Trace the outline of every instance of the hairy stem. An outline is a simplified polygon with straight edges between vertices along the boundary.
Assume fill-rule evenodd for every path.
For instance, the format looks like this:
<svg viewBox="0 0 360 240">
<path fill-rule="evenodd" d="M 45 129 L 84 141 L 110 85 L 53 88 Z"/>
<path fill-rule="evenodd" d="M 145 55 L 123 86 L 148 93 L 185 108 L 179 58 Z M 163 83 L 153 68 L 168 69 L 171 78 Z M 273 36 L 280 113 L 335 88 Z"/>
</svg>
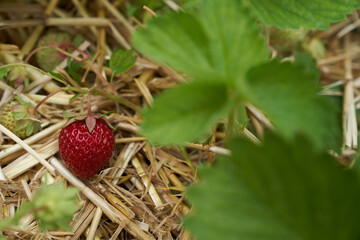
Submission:
<svg viewBox="0 0 360 240">
<path fill-rule="evenodd" d="M 31 111 L 30 114 L 35 117 L 35 114 L 37 110 L 41 105 L 42 104 L 48 99 L 57 93 L 63 90 L 62 88 L 59 89 L 51 93 L 44 98 L 40 101 L 37 104 Z"/>
<path fill-rule="evenodd" d="M 87 116 L 92 116 L 91 107 L 91 96 L 92 90 L 90 90 L 88 94 L 87 105 L 87 113 L 88 111 Z"/>
</svg>

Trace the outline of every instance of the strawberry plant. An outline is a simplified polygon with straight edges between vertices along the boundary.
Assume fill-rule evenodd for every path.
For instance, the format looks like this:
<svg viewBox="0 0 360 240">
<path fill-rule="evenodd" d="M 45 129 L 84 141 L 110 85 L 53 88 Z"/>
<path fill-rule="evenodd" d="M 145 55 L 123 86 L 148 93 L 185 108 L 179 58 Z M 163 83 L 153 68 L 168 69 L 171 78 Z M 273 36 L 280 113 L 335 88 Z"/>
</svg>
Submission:
<svg viewBox="0 0 360 240">
<path fill-rule="evenodd" d="M 9 181 L 0 182 L 2 209 L 0 229 L 7 238 L 92 239 L 251 239 L 359 239 L 360 235 L 357 225 L 360 215 L 357 204 L 360 199 L 356 111 L 359 106 L 359 94 L 356 76 L 359 65 L 357 39 L 358 14 L 345 18 L 360 6 L 359 0 L 170 0 L 162 1 L 150 0 L 128 1 L 105 0 L 93 1 L 27 1 L 18 5 L 0 3 L 0 13 L 4 34 L 0 34 L 1 124 L 0 179 Z M 65 178 L 66 183 L 39 187 L 39 179 L 45 171 L 52 175 L 55 182 Z M 104 116 L 108 111 L 115 130 Z M 64 190 L 67 184 L 76 186 L 82 193 L 72 188 Z M 74 214 L 77 209 L 76 198 L 81 205 L 81 210 Z M 38 102 L 34 107 L 23 100 Z"/>
<path fill-rule="evenodd" d="M 273 133 L 267 133 L 261 146 L 256 146 L 248 140 L 237 138 L 232 140 L 230 146 L 233 155 L 229 158 L 221 157 L 214 168 L 202 168 L 200 172 L 203 181 L 189 188 L 188 193 L 189 199 L 194 205 L 194 214 L 185 219 L 184 225 L 201 239 L 239 239 L 239 237 L 246 239 L 358 239 L 360 232 L 356 223 L 360 217 L 360 213 L 357 203 L 360 198 L 359 174 L 357 170 L 346 170 L 338 164 L 333 157 L 325 153 L 318 153 L 313 147 L 311 141 L 302 136 L 298 136 L 292 141 L 286 141 Z"/>
<path fill-rule="evenodd" d="M 200 183 L 188 188 L 188 197 L 193 206 L 193 213 L 184 219 L 184 225 L 199 239 L 358 239 L 360 235 L 356 223 L 360 218 L 360 212 L 356 206 L 360 198 L 358 169 L 343 169 L 327 151 L 332 150 L 341 151 L 341 125 L 336 101 L 320 94 L 319 75 L 315 61 L 306 55 L 298 54 L 293 62 L 271 59 L 261 30 L 268 27 L 258 21 L 281 28 L 310 28 L 327 29 L 329 24 L 343 20 L 347 14 L 360 7 L 360 2 L 355 0 L 339 1 L 244 1 L 198 0 L 194 11 L 170 13 L 148 20 L 145 27 L 136 32 L 133 41 L 135 48 L 154 61 L 171 67 L 184 75 L 188 81 L 159 95 L 152 106 L 143 110 L 144 122 L 141 127 L 142 134 L 153 144 L 178 145 L 208 137 L 211 129 L 225 118 L 227 138 L 226 144 L 232 151 L 231 157 L 219 157 L 214 166 L 200 169 Z M 249 103 L 260 109 L 276 128 L 266 131 L 261 145 L 257 146 L 241 136 L 241 126 L 244 122 L 243 112 Z"/>
<path fill-rule="evenodd" d="M 250 102 L 261 108 L 270 118 L 278 128 L 278 132 L 289 139 L 299 131 L 314 139 L 314 143 L 319 147 L 334 146 L 331 138 L 338 136 L 336 118 L 336 114 L 332 114 L 331 106 L 325 102 L 324 97 L 317 97 L 318 88 L 315 73 L 302 72 L 301 63 L 282 63 L 276 59 L 266 62 L 269 56 L 260 28 L 256 23 L 255 15 L 238 1 L 204 3 L 200 1 L 199 12 L 198 16 L 188 13 L 169 14 L 163 17 L 154 19 L 148 22 L 148 27 L 137 32 L 134 38 L 135 46 L 154 60 L 167 64 L 186 74 L 191 78 L 192 82 L 183 84 L 155 100 L 154 108 L 143 113 L 146 120 L 143 126 L 143 133 L 154 143 L 178 143 L 193 140 L 206 132 L 220 119 L 228 115 L 235 117 L 238 109 L 243 107 L 245 102 Z M 195 125 L 191 116 L 202 111 L 211 111 L 208 115 L 196 118 L 200 126 Z M 298 111 L 299 108 L 309 110 L 308 114 Z M 174 97 L 172 102 L 166 97 L 178 95 L 183 97 Z M 202 94 L 202 101 L 198 101 L 197 94 Z M 182 104 L 181 101 L 191 102 L 194 104 Z M 202 93 L 189 94 L 200 91 L 195 88 L 202 89 Z M 288 92 L 293 92 L 293 96 L 289 96 Z M 271 76 L 274 72 L 278 76 Z M 298 86 L 296 91 L 293 86 Z M 169 128 L 174 130 L 169 132 Z"/>
<path fill-rule="evenodd" d="M 308 28 L 316 28 L 324 30 L 328 29 L 330 23 L 338 22 L 344 20 L 346 15 L 351 13 L 355 9 L 360 7 L 359 1 L 353 0 L 346 0 L 342 1 L 332 0 L 325 0 L 327 1 L 317 0 L 293 1 L 290 2 L 283 0 L 272 1 L 268 0 L 256 0 L 254 1 L 246 0 L 245 3 L 250 5 L 259 18 L 266 24 L 274 25 L 280 28 L 298 28 L 300 25 Z"/>
<path fill-rule="evenodd" d="M 63 182 L 54 184 L 50 185 L 42 184 L 40 188 L 36 193 L 31 201 L 24 202 L 14 215 L 13 217 L 1 220 L 0 223 L 0 230 L 4 230 L 7 227 L 13 226 L 19 224 L 20 220 L 31 213 L 38 222 L 39 227 L 42 231 L 59 229 L 59 227 L 69 231 L 71 230 L 70 222 L 76 210 L 79 208 L 76 203 L 79 190 L 73 187 L 65 188 Z M 1 234 L 0 239 L 5 239 Z"/>
<path fill-rule="evenodd" d="M 112 52 L 109 63 L 109 66 L 112 71 L 111 82 L 115 74 L 116 75 L 125 72 L 131 68 L 135 63 L 137 58 L 135 57 L 137 56 L 133 56 L 134 51 L 132 50 L 126 50 L 120 49 Z"/>
</svg>

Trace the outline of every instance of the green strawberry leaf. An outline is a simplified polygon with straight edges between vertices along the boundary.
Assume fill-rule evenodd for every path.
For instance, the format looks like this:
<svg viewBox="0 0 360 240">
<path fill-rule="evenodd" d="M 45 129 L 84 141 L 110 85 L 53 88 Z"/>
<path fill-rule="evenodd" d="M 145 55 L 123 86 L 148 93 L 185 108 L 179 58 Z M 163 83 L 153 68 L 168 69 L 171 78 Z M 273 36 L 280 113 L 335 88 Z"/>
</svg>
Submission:
<svg viewBox="0 0 360 240">
<path fill-rule="evenodd" d="M 71 113 L 68 112 L 64 110 L 63 112 L 63 116 L 66 118 L 73 118 L 77 116 L 77 114 Z"/>
<path fill-rule="evenodd" d="M 16 126 L 15 131 L 19 131 L 27 127 L 28 123 L 28 121 L 26 120 L 18 120 Z"/>
<path fill-rule="evenodd" d="M 27 107 L 32 108 L 33 106 L 31 103 L 24 101 L 21 97 L 17 95 L 16 97 L 15 95 L 15 99 L 22 105 Z"/>
<path fill-rule="evenodd" d="M 210 1 L 200 0 L 201 5 L 198 15 L 183 12 L 169 13 L 163 16 L 154 18 L 147 22 L 147 27 L 136 31 L 133 40 L 134 46 L 141 52 L 156 62 L 168 65 L 176 70 L 186 74 L 196 81 L 207 80 L 194 90 L 190 87 L 183 87 L 179 90 L 173 90 L 155 103 L 154 108 L 145 112 L 144 117 L 143 133 L 155 143 L 180 143 L 184 141 L 190 141 L 198 134 L 202 134 L 209 129 L 215 120 L 227 113 L 228 109 L 219 109 L 228 104 L 226 98 L 227 92 L 232 92 L 235 86 L 240 93 L 246 91 L 245 79 L 246 73 L 251 67 L 264 61 L 268 58 L 268 52 L 265 40 L 261 35 L 261 31 L 250 11 L 237 1 L 228 1 L 214 0 Z M 216 93 L 214 82 L 221 82 L 225 84 Z M 177 102 L 188 102 L 189 108 L 181 107 Z M 207 88 L 210 94 L 219 94 L 218 98 L 207 97 Z M 207 98 L 198 102 L 193 99 Z M 179 120 L 186 118 L 186 122 Z M 198 115 L 200 120 L 195 120 Z M 205 118 L 208 122 L 205 125 Z M 174 93 L 174 97 L 169 96 Z M 187 88 L 189 92 L 185 92 Z"/>
<path fill-rule="evenodd" d="M 3 79 L 8 72 L 11 71 L 12 67 L 10 66 L 8 67 L 6 67 L 0 68 L 0 79 Z"/>
<path fill-rule="evenodd" d="M 265 41 L 261 36 L 261 31 L 254 18 L 248 9 L 245 9 L 239 1 L 228 1 L 216 0 L 208 1 L 202 0 L 199 10 L 199 16 L 184 12 L 176 13 L 172 13 L 152 19 L 147 22 L 147 27 L 139 30 L 135 34 L 133 38 L 133 44 L 138 50 L 153 60 L 160 63 L 168 65 L 176 70 L 184 73 L 195 79 L 206 79 L 210 77 L 219 81 L 226 81 L 231 82 L 229 86 L 234 87 L 234 82 L 238 80 L 237 84 L 240 88 L 247 70 L 254 65 L 264 61 L 268 56 L 268 51 L 265 46 Z"/>
<path fill-rule="evenodd" d="M 199 8 L 200 18 L 209 38 L 213 67 L 223 74 L 228 81 L 236 81 L 239 90 L 243 90 L 246 72 L 252 67 L 267 60 L 269 56 L 269 52 L 266 46 L 266 42 L 261 33 L 260 27 L 256 23 L 256 18 L 249 9 L 244 7 L 242 1 L 206 0 L 199 0 L 200 3 Z"/>
<path fill-rule="evenodd" d="M 195 81 L 197 82 L 188 83 L 180 85 L 176 88 L 167 91 L 160 95 L 156 98 L 152 109 L 147 109 L 143 111 L 144 122 L 142 125 L 142 132 L 149 140 L 152 144 L 180 144 L 188 141 L 192 141 L 199 137 L 210 133 L 210 129 L 215 125 L 218 120 L 226 115 L 232 106 L 232 104 L 227 95 L 226 87 L 223 83 L 215 82 Z"/>
<path fill-rule="evenodd" d="M 81 34 L 77 34 L 79 35 L 76 35 L 74 39 L 73 39 L 71 43 L 72 43 L 72 45 L 76 46 L 80 46 L 81 44 L 84 40 L 83 36 Z"/>
<path fill-rule="evenodd" d="M 40 129 L 41 127 L 41 123 L 37 121 L 32 121 L 34 125 L 33 129 L 33 133 L 37 133 Z"/>
<path fill-rule="evenodd" d="M 127 71 L 132 67 L 133 67 L 138 57 L 134 56 L 133 57 L 134 51 L 132 50 L 126 50 L 120 49 L 118 50 L 113 52 L 110 57 L 109 66 L 112 71 L 112 75 L 117 75 L 123 73 Z"/>
<path fill-rule="evenodd" d="M 18 112 L 14 112 L 12 113 L 13 117 L 13 119 L 17 121 L 22 119 L 28 114 L 24 111 L 20 111 Z"/>
<path fill-rule="evenodd" d="M 163 16 L 151 19 L 147 21 L 147 27 L 137 30 L 133 38 L 133 44 L 138 50 L 153 60 L 162 64 L 166 64 L 174 68 L 174 69 L 192 76 L 197 76 L 212 70 L 214 65 L 211 59 L 210 45 L 209 40 L 198 18 L 188 13 L 181 12 L 179 13 L 169 13 Z"/>
<path fill-rule="evenodd" d="M 259 18 L 265 23 L 270 25 L 274 25 L 280 28 L 298 28 L 302 26 L 309 28 L 317 28 L 323 30 L 327 30 L 331 23 L 339 22 L 345 19 L 346 15 L 359 8 L 360 8 L 360 2 L 357 0 L 283 0 L 246 0 L 247 3 L 251 5 L 256 12 Z"/>
<path fill-rule="evenodd" d="M 193 213 L 184 219 L 184 225 L 199 240 L 214 240 L 223 239 L 232 240 L 243 239 L 252 240 L 265 239 L 269 240 L 290 239 L 297 240 L 302 239 L 311 240 L 326 239 L 331 240 L 360 239 L 360 231 L 358 224 L 360 217 L 360 209 L 358 205 L 360 198 L 359 174 L 354 170 L 347 170 L 337 164 L 334 158 L 328 154 L 315 152 L 310 142 L 303 137 L 298 137 L 293 141 L 289 142 L 273 134 L 266 134 L 262 145 L 256 145 L 245 139 L 236 139 L 231 142 L 232 157 L 227 158 L 223 157 L 218 160 L 213 168 L 207 167 L 201 169 L 199 174 L 203 181 L 187 189 L 188 198 L 193 204 Z"/>
<path fill-rule="evenodd" d="M 4 237 L 3 237 L 1 233 L 1 231 L 5 228 L 9 226 L 13 226 L 19 224 L 20 221 L 22 217 L 34 209 L 34 208 L 31 202 L 24 202 L 11 218 L 6 218 L 1 220 L 0 223 L 0 239 L 8 239 Z"/>
<path fill-rule="evenodd" d="M 39 226 L 42 231 L 50 230 L 58 230 L 59 227 L 70 232 L 72 229 L 69 223 L 70 223 L 76 211 L 80 207 L 76 204 L 77 196 L 79 189 L 72 187 L 65 188 L 63 182 L 54 184 L 48 185 L 43 183 L 31 202 L 24 202 L 16 212 L 12 218 L 7 218 L 0 221 L 0 239 L 2 239 L 1 230 L 6 227 L 19 224 L 21 218 L 27 214 L 33 214 L 35 218 L 38 222 Z"/>
<path fill-rule="evenodd" d="M 82 67 L 84 64 L 85 63 L 73 61 L 69 56 L 67 59 L 67 70 L 70 75 L 77 83 L 81 84 L 81 80 L 79 76 L 79 73 L 83 72 L 83 68 Z"/>
<path fill-rule="evenodd" d="M 84 96 L 88 94 L 89 93 L 76 93 L 70 100 L 70 102 L 81 96 Z"/>
<path fill-rule="evenodd" d="M 295 61 L 294 64 L 300 67 L 305 74 L 309 76 L 309 80 L 312 79 L 316 85 L 317 84 L 318 84 L 320 79 L 321 73 L 317 66 L 316 60 L 313 58 L 312 58 L 310 54 L 304 53 L 297 53 L 295 57 Z"/>
<path fill-rule="evenodd" d="M 251 102 L 265 113 L 274 124 L 279 134 L 288 139 L 293 138 L 297 133 L 301 133 L 313 140 L 314 145 L 318 149 L 329 147 L 337 149 L 340 147 L 339 140 L 341 137 L 341 126 L 335 109 L 327 98 L 318 95 L 319 89 L 317 75 L 314 71 L 304 71 L 303 65 L 298 63 L 282 62 L 276 60 L 257 66 L 250 70 L 248 74 L 248 96 Z"/>
<path fill-rule="evenodd" d="M 54 77 L 55 77 L 62 80 L 66 81 L 66 80 L 61 74 L 51 71 L 47 72 Z"/>
<path fill-rule="evenodd" d="M 28 123 L 26 127 L 26 136 L 30 136 L 34 131 L 34 122 L 32 120 L 28 120 L 27 119 Z"/>
<path fill-rule="evenodd" d="M 26 89 L 29 85 L 29 77 L 25 77 L 24 80 L 24 86 Z"/>
<path fill-rule="evenodd" d="M 60 82 L 64 84 L 65 85 L 67 85 L 67 81 L 66 80 L 61 74 L 53 72 L 54 71 L 49 71 L 48 73 L 55 79 Z"/>
<path fill-rule="evenodd" d="M 13 74 L 9 75 L 9 79 L 10 81 L 14 81 L 20 74 L 22 72 L 19 71 L 15 68 L 14 67 L 15 71 L 10 72 Z"/>
<path fill-rule="evenodd" d="M 76 120 L 82 120 L 86 119 L 87 116 L 78 116 L 73 118 Z"/>
<path fill-rule="evenodd" d="M 32 202 L 36 210 L 37 209 L 42 209 L 42 210 L 35 212 L 35 217 L 39 222 L 39 226 L 42 231 L 49 230 L 55 230 L 60 227 L 61 228 L 68 231 L 72 231 L 71 230 L 70 222 L 75 212 L 79 207 L 76 203 L 77 197 L 79 190 L 73 187 L 65 188 L 63 183 L 61 182 L 56 184 L 50 185 L 43 184 L 39 190 L 34 197 Z"/>
<path fill-rule="evenodd" d="M 246 124 L 249 120 L 246 110 L 245 104 L 243 103 L 242 103 L 237 106 L 237 110 L 236 111 L 237 115 L 235 116 L 237 121 L 238 127 L 240 129 L 246 126 Z"/>
</svg>

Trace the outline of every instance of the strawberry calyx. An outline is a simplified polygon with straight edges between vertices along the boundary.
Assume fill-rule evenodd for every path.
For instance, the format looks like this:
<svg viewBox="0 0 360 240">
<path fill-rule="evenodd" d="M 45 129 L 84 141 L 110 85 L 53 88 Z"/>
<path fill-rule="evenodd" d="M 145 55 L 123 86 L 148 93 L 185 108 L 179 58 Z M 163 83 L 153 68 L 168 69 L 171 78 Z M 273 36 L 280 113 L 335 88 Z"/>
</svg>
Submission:
<svg viewBox="0 0 360 240">
<path fill-rule="evenodd" d="M 91 107 L 91 96 L 92 90 L 89 90 L 88 94 L 87 109 L 87 114 L 85 115 L 79 115 L 63 111 L 63 115 L 70 120 L 68 121 L 67 125 L 71 124 L 74 121 L 78 121 L 85 120 L 86 125 L 90 133 L 92 132 L 96 125 L 96 119 L 100 119 L 104 120 L 107 125 L 112 129 L 115 130 L 115 128 L 113 127 L 105 116 L 106 116 L 112 113 L 113 112 L 108 112 L 101 114 L 92 114 Z"/>
<path fill-rule="evenodd" d="M 22 86 L 23 84 L 26 88 L 28 86 L 29 82 L 29 78 L 28 73 L 24 67 L 22 66 L 8 66 L 3 68 L 2 68 L 0 72 L 0 79 L 4 79 L 7 83 L 9 85 L 16 88 Z"/>
<path fill-rule="evenodd" d="M 96 120 L 94 116 L 92 115 L 90 115 L 86 117 L 85 122 L 88 129 L 90 133 L 92 132 L 96 125 Z"/>
<path fill-rule="evenodd" d="M 94 128 L 95 128 L 96 124 L 96 120 L 93 115 L 91 109 L 91 96 L 92 90 L 90 90 L 88 94 L 88 98 L 87 105 L 88 114 L 85 120 L 86 125 L 90 133 L 91 133 Z"/>
<path fill-rule="evenodd" d="M 24 85 L 26 88 L 29 83 L 29 80 L 28 73 L 24 67 L 22 66 L 15 66 L 8 72 L 7 77 L 7 79 L 9 83 L 10 86 L 14 87 L 18 87 L 22 85 Z"/>
<path fill-rule="evenodd" d="M 92 132 L 96 125 L 96 119 L 100 119 L 104 120 L 107 125 L 112 129 L 115 130 L 115 127 L 111 125 L 111 124 L 107 118 L 105 116 L 109 115 L 110 114 L 114 112 L 108 112 L 100 114 L 99 113 L 90 115 L 81 115 L 70 113 L 66 111 L 63 111 L 63 116 L 67 118 L 69 120 L 65 126 L 69 125 L 70 124 L 75 121 L 78 121 L 85 120 L 87 126 L 90 133 Z"/>
</svg>

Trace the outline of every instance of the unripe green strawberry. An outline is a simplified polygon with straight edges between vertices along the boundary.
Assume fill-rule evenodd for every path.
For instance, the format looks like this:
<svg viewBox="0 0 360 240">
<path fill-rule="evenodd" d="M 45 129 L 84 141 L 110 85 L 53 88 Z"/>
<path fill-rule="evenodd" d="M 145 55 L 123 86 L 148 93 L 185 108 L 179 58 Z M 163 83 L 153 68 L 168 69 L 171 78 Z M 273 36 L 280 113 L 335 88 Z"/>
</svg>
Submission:
<svg viewBox="0 0 360 240">
<path fill-rule="evenodd" d="M 309 41 L 303 44 L 304 51 L 305 49 L 313 58 L 317 59 L 321 58 L 325 55 L 325 51 L 326 51 L 325 47 L 322 41 L 316 38 L 314 38 Z"/>
<path fill-rule="evenodd" d="M 39 131 L 40 127 L 40 122 L 35 119 L 31 112 L 32 107 L 31 104 L 24 102 L 22 99 L 20 102 L 16 101 L 13 101 L 7 104 L 3 109 L 1 113 L 1 124 L 11 131 L 20 138 L 23 139 Z"/>
<path fill-rule="evenodd" d="M 65 55 L 52 48 L 44 48 L 36 52 L 36 59 L 40 68 L 46 71 L 51 71 L 65 59 L 66 57 Z M 45 35 L 39 39 L 38 46 L 38 47 L 47 46 L 55 46 L 66 51 L 66 49 L 70 46 L 71 42 L 71 40 L 69 34 L 65 33 L 50 33 L 46 35 Z"/>
<path fill-rule="evenodd" d="M 24 128 L 19 130 L 15 130 L 17 126 L 17 122 L 13 117 L 13 112 L 12 107 L 18 104 L 14 101 L 12 101 L 6 105 L 2 111 L 1 116 L 1 124 L 21 138 L 25 138 L 26 136 L 26 129 Z"/>
<path fill-rule="evenodd" d="M 293 45 L 298 44 L 306 40 L 307 39 L 308 31 L 308 30 L 303 28 L 295 29 L 289 29 L 281 30 L 283 29 L 272 28 L 271 35 L 271 40 L 277 42 L 281 42 L 284 44 L 289 45 Z"/>
<path fill-rule="evenodd" d="M 308 30 L 303 28 L 297 29 L 282 29 L 272 28 L 270 34 L 270 42 L 273 48 L 277 50 L 278 54 L 286 56 L 290 55 L 295 51 L 300 50 L 302 47 L 302 43 L 306 42 L 308 38 Z"/>
</svg>

